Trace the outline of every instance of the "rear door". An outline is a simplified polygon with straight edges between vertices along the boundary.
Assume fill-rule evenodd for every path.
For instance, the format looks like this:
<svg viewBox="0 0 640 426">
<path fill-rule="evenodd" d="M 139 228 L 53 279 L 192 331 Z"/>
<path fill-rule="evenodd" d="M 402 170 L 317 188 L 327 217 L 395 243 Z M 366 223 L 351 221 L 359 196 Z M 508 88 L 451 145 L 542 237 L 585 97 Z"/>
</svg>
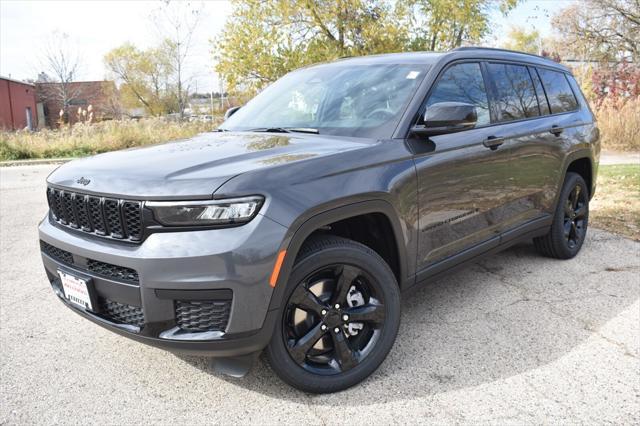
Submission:
<svg viewBox="0 0 640 426">
<path fill-rule="evenodd" d="M 505 225 L 510 229 L 520 227 L 552 215 L 558 183 L 562 176 L 562 164 L 567 148 L 565 139 L 574 120 L 569 112 L 578 108 L 564 73 L 548 69 L 521 65 L 488 64 L 489 75 L 496 86 L 516 94 L 515 99 L 520 106 L 520 118 L 510 116 L 513 106 L 507 102 L 495 102 L 497 121 L 505 123 L 499 131 L 510 138 L 505 142 L 510 149 L 512 157 L 511 162 L 513 170 L 511 192 L 513 196 L 511 221 Z M 502 91 L 499 89 L 494 92 L 499 98 Z"/>
<path fill-rule="evenodd" d="M 522 227 L 540 218 L 542 213 L 541 207 L 548 204 L 546 187 L 555 172 L 558 151 L 550 144 L 552 135 L 549 131 L 551 126 L 545 114 L 548 109 L 546 102 L 540 104 L 535 82 L 527 65 L 520 63 L 492 61 L 486 64 L 488 76 L 492 90 L 490 90 L 495 134 L 504 140 L 504 147 L 510 151 L 508 181 L 505 193 L 505 219 L 502 230 L 507 231 Z"/>
</svg>

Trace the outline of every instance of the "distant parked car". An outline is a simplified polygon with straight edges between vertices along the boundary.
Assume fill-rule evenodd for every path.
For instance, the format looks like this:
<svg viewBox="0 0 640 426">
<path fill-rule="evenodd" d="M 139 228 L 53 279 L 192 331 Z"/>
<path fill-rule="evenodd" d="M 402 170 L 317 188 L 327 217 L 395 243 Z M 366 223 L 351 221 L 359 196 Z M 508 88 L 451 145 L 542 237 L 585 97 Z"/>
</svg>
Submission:
<svg viewBox="0 0 640 426">
<path fill-rule="evenodd" d="M 598 127 L 570 70 L 543 57 L 486 48 L 462 48 L 446 53 L 408 53 L 354 58 L 308 67 L 286 75 L 241 108 L 231 109 L 217 132 L 203 134 L 187 141 L 103 154 L 63 165 L 48 177 L 49 213 L 40 225 L 42 259 L 55 294 L 74 311 L 108 329 L 144 343 L 175 351 L 217 357 L 216 366 L 230 374 L 243 374 L 262 349 L 274 370 L 285 382 L 308 392 L 334 392 L 359 383 L 378 368 L 394 344 L 400 321 L 400 292 L 428 281 L 458 265 L 531 238 L 542 255 L 566 260 L 578 254 L 587 232 L 590 199 L 594 194 L 600 147 Z"/>
</svg>

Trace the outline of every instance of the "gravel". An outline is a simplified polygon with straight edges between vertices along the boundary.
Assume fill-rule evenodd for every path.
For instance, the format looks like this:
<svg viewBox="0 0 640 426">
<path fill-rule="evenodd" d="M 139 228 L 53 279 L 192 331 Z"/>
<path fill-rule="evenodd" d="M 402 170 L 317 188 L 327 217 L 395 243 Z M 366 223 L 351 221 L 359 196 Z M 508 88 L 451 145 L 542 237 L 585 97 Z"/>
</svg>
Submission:
<svg viewBox="0 0 640 426">
<path fill-rule="evenodd" d="M 282 384 L 262 360 L 241 380 L 215 374 L 206 359 L 180 356 L 140 344 L 109 332 L 74 314 L 57 300 L 47 282 L 39 257 L 37 225 L 46 212 L 44 179 L 55 165 L 0 168 L 0 379 L 0 424 L 46 424 L 219 423 L 356 424 L 457 423 L 640 423 L 640 243 L 592 229 L 580 255 L 572 261 L 556 261 L 539 257 L 528 243 L 480 261 L 404 296 L 402 322 L 396 346 L 378 371 L 364 383 L 340 394 L 316 396 L 304 394 Z"/>
</svg>

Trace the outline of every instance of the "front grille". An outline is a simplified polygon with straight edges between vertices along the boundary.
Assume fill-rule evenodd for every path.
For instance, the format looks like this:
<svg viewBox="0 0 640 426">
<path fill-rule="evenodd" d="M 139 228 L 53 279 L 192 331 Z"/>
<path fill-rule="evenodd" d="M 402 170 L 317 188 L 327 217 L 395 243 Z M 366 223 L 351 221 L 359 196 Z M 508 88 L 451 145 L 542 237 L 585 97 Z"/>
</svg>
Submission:
<svg viewBox="0 0 640 426">
<path fill-rule="evenodd" d="M 176 318 L 176 322 L 179 328 L 186 331 L 193 332 L 216 331 L 225 331 L 228 322 L 231 308 L 231 300 L 222 301 L 208 300 L 193 300 L 185 301 L 177 300 L 175 304 Z"/>
<path fill-rule="evenodd" d="M 144 323 L 144 316 L 141 308 L 134 306 L 109 300 L 100 296 L 98 299 L 98 306 L 100 315 L 113 322 L 141 327 Z"/>
<path fill-rule="evenodd" d="M 93 273 L 112 279 L 138 284 L 139 280 L 138 273 L 134 270 L 130 268 L 115 265 L 91 259 L 87 259 L 87 270 Z"/>
<path fill-rule="evenodd" d="M 110 279 L 129 283 L 139 285 L 139 277 L 137 272 L 133 269 L 129 268 L 78 256 L 80 260 L 76 263 L 72 254 L 49 244 L 41 240 L 40 243 L 42 252 L 46 254 L 50 257 L 60 262 L 68 265 L 72 265 L 78 269 L 85 271 Z"/>
<path fill-rule="evenodd" d="M 53 246 L 41 240 L 40 243 L 42 251 L 49 256 L 54 259 L 60 262 L 72 265 L 75 262 L 71 253 Z"/>
<path fill-rule="evenodd" d="M 87 195 L 70 191 L 65 191 L 52 188 L 47 188 L 47 198 L 54 220 L 62 225 L 97 235 L 123 240 L 138 242 L 142 239 L 142 203 L 138 201 L 114 199 Z"/>
</svg>

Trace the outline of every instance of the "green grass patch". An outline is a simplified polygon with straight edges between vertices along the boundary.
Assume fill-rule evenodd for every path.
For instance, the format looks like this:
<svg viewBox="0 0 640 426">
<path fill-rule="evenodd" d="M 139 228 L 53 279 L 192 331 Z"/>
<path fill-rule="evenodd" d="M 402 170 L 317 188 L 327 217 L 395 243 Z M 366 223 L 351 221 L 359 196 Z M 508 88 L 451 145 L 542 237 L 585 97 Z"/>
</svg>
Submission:
<svg viewBox="0 0 640 426">
<path fill-rule="evenodd" d="M 591 203 L 590 222 L 592 226 L 621 234 L 640 241 L 640 164 L 626 164 L 624 165 L 612 165 L 600 166 L 598 174 L 596 193 Z"/>
</svg>

